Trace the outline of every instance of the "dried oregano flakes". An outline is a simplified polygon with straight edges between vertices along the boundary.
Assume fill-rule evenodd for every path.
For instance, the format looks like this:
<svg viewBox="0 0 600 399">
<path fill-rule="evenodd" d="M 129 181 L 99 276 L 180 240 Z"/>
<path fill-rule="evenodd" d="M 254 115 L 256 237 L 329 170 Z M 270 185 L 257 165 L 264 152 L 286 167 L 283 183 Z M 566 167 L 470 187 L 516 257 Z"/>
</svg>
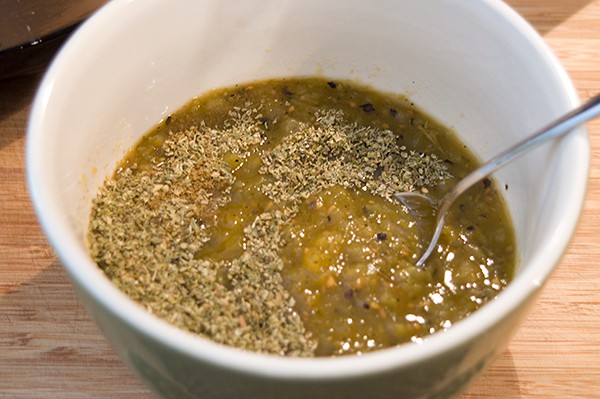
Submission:
<svg viewBox="0 0 600 399">
<path fill-rule="evenodd" d="M 92 207 L 88 236 L 90 253 L 109 278 L 121 289 L 152 313 L 183 329 L 206 336 L 221 343 L 253 351 L 294 356 L 313 356 L 318 340 L 305 327 L 295 308 L 295 300 L 286 289 L 280 273 L 283 265 L 279 250 L 286 244 L 282 232 L 284 226 L 293 220 L 301 202 L 327 188 L 337 186 L 370 193 L 391 202 L 394 192 L 418 190 L 436 184 L 450 176 L 445 164 L 435 155 L 409 149 L 393 131 L 348 120 L 347 115 L 340 108 L 318 109 L 309 107 L 310 117 L 296 118 L 302 110 L 290 102 L 291 94 L 284 91 L 267 105 L 262 99 L 251 98 L 232 103 L 227 100 L 251 91 L 236 90 L 213 94 L 228 108 L 220 121 L 208 124 L 202 117 L 195 123 L 178 130 L 165 129 L 159 151 L 150 159 L 131 158 L 100 189 Z M 222 209 L 232 202 L 232 190 L 252 185 L 240 181 L 240 170 L 251 163 L 254 158 L 255 170 L 247 175 L 258 181 L 257 203 L 242 216 L 230 216 L 233 231 L 239 231 L 239 254 L 230 260 L 198 256 L 220 233 L 216 223 Z M 235 230 L 235 224 L 243 219 L 245 226 Z M 359 112 L 374 112 L 363 107 Z"/>
</svg>

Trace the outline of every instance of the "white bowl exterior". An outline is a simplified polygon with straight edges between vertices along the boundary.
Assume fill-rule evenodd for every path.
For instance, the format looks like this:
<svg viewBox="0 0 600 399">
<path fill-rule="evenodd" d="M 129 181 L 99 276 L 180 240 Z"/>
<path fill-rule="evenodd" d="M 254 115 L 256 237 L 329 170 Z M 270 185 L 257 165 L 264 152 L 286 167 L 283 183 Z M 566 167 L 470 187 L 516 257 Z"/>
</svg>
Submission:
<svg viewBox="0 0 600 399">
<path fill-rule="evenodd" d="M 496 174 L 501 186 L 508 183 L 507 200 L 514 220 L 520 252 L 520 267 L 515 281 L 500 297 L 445 333 L 433 335 L 424 345 L 406 345 L 360 357 L 312 360 L 280 358 L 247 353 L 220 346 L 178 330 L 148 314 L 118 291 L 94 264 L 87 252 L 84 238 L 91 201 L 99 185 L 142 134 L 193 97 L 209 89 L 262 78 L 319 74 L 332 78 L 353 78 L 385 91 L 407 93 L 415 103 L 452 128 L 484 160 L 578 103 L 568 76 L 532 29 L 500 1 L 465 2 L 449 0 L 305 1 L 219 0 L 115 0 L 102 9 L 74 35 L 57 57 L 43 81 L 32 110 L 27 143 L 28 174 L 31 194 L 40 222 L 88 308 L 111 341 L 148 384 L 169 397 L 305 397 L 309 392 L 311 397 L 414 397 L 456 394 L 503 347 L 538 290 L 556 265 L 574 230 L 584 198 L 589 160 L 589 144 L 584 130 L 536 151 Z"/>
</svg>

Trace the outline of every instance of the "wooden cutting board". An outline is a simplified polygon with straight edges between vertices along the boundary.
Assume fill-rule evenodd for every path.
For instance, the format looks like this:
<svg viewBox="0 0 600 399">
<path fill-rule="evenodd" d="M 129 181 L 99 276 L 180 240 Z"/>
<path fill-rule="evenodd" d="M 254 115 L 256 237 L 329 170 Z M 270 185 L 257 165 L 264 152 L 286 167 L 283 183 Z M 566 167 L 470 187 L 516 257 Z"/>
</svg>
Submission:
<svg viewBox="0 0 600 399">
<path fill-rule="evenodd" d="M 26 122 L 33 94 L 41 76 L 37 75 L 0 82 L 0 398 L 150 398 L 154 397 L 122 363 L 81 306 L 57 260 L 43 237 L 30 206 L 24 172 L 24 139 Z M 578 230 L 564 259 L 546 287 L 530 316 L 511 343 L 486 373 L 477 380 L 462 398 L 600 398 L 600 120 L 588 124 L 592 148 L 592 161 L 587 201 Z M 583 101 L 600 91 L 600 0 L 509 0 L 509 4 L 524 16 L 541 34 L 570 74 Z"/>
</svg>

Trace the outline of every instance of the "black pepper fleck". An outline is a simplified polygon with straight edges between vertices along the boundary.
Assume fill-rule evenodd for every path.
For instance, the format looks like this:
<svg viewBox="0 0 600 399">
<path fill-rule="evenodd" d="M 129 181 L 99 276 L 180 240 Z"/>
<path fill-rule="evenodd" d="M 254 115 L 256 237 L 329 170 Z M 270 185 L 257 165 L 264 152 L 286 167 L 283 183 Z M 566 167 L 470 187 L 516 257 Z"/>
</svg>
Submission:
<svg viewBox="0 0 600 399">
<path fill-rule="evenodd" d="M 363 111 L 367 112 L 371 112 L 375 111 L 374 105 L 370 103 L 366 103 L 359 106 Z"/>
</svg>

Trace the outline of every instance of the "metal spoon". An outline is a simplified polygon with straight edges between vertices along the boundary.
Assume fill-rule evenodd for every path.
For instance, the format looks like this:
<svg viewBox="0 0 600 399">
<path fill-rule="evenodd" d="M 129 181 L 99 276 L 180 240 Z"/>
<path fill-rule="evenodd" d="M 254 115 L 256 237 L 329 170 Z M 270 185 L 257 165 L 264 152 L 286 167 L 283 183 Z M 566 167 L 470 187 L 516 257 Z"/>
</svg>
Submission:
<svg viewBox="0 0 600 399">
<path fill-rule="evenodd" d="M 572 131 L 576 127 L 600 115 L 600 93 L 587 102 L 556 120 L 527 138 L 523 140 L 502 152 L 469 174 L 457 183 L 440 201 L 437 211 L 436 226 L 432 237 L 427 248 L 416 264 L 418 268 L 422 266 L 432 253 L 441 235 L 447 213 L 457 198 L 473 185 L 530 150 L 551 139 L 561 137 Z M 396 198 L 406 205 L 409 200 L 417 198 L 425 200 L 435 209 L 439 203 L 424 194 L 409 192 L 395 193 Z"/>
</svg>

